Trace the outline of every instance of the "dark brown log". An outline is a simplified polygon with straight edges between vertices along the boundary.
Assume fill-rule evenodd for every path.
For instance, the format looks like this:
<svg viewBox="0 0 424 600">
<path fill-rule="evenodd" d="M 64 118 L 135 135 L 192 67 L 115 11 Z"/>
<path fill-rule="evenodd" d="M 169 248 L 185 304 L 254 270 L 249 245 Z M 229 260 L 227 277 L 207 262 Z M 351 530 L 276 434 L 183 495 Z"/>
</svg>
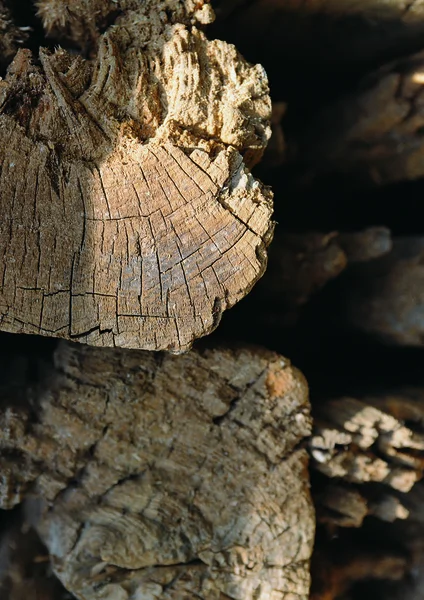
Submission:
<svg viewBox="0 0 424 600">
<path fill-rule="evenodd" d="M 345 174 L 353 179 L 358 177 L 363 185 L 379 185 L 422 177 L 424 173 L 424 148 L 423 139 L 424 115 L 423 109 L 424 55 L 419 53 L 392 63 L 366 78 L 357 90 L 328 106 L 317 114 L 313 122 L 309 124 L 299 151 L 299 157 L 319 173 L 334 171 Z"/>
<path fill-rule="evenodd" d="M 265 325 L 283 330 L 296 324 L 302 309 L 310 300 L 332 280 L 337 278 L 350 265 L 363 264 L 364 268 L 367 263 L 385 255 L 390 251 L 392 244 L 389 229 L 382 227 L 374 227 L 363 231 L 348 234 L 335 232 L 327 233 L 312 232 L 299 234 L 282 233 L 278 231 L 271 248 L 267 272 L 263 279 L 256 288 L 252 302 L 255 303 L 257 319 Z M 266 311 L 262 310 L 266 306 Z"/>
<path fill-rule="evenodd" d="M 355 270 L 345 281 L 339 292 L 347 297 L 346 308 L 343 317 L 350 327 L 371 334 L 388 343 L 409 346 L 422 346 L 424 338 L 424 293 L 423 289 L 424 273 L 423 259 L 424 253 L 424 241 L 421 237 L 395 238 L 392 251 L 384 257 L 371 263 L 364 268 Z"/>
</svg>

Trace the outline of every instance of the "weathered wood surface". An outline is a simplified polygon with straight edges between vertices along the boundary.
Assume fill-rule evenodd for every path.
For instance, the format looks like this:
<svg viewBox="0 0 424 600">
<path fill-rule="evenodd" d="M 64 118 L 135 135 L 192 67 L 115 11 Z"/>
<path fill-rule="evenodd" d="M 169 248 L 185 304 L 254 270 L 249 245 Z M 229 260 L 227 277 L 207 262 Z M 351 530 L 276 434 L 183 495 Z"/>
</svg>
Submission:
<svg viewBox="0 0 424 600">
<path fill-rule="evenodd" d="M 310 442 L 313 469 L 321 474 L 315 484 L 314 495 L 320 534 L 312 570 L 314 581 L 313 600 L 330 600 L 350 597 L 359 582 L 367 580 L 380 581 L 375 589 L 379 597 L 412 600 L 420 598 L 424 557 L 422 500 L 423 496 L 424 444 L 424 392 L 422 387 L 410 387 L 356 397 L 340 397 L 318 403 L 314 408 L 315 415 L 314 432 Z"/>
<path fill-rule="evenodd" d="M 314 468 L 334 481 L 361 484 L 376 482 L 384 484 L 380 497 L 373 500 L 369 511 L 365 511 L 362 518 L 368 513 L 376 513 L 384 519 L 406 518 L 409 512 L 403 508 L 398 496 L 394 496 L 391 506 L 386 493 L 395 490 L 405 493 L 409 492 L 417 481 L 422 478 L 424 466 L 424 433 L 421 426 L 423 393 L 421 389 L 409 389 L 391 393 L 361 398 L 343 397 L 320 403 L 316 410 L 315 431 L 310 443 L 311 453 L 314 460 Z M 337 499 L 340 495 L 336 489 L 334 494 L 325 495 L 329 502 L 328 507 L 342 515 L 342 510 L 336 509 Z M 346 498 L 357 489 L 350 486 L 346 488 Z M 363 524 L 361 519 L 355 526 Z"/>
<path fill-rule="evenodd" d="M 269 136 L 270 101 L 264 69 L 247 64 L 228 43 L 208 40 L 196 25 L 212 20 L 211 9 L 205 2 L 76 2 L 70 19 L 66 1 L 40 1 L 37 6 L 51 35 L 70 37 L 79 47 L 90 40 L 91 60 L 60 49 L 53 52 L 41 49 L 37 58 L 24 50 L 18 52 L 0 88 L 0 328 L 6 331 L 57 336 L 96 345 L 179 351 L 188 349 L 194 340 L 216 328 L 223 311 L 241 299 L 263 273 L 266 263 L 266 248 L 273 234 L 271 193 L 251 177 L 247 167 L 259 160 Z"/>
<path fill-rule="evenodd" d="M 41 384 L 27 386 L 19 402 L 4 389 L 0 422 L 0 466 L 2 473 L 1 506 L 9 509 L 26 497 L 26 509 L 50 553 L 53 568 L 66 587 L 82 600 L 155 598 L 179 600 L 183 598 L 254 600 L 309 598 L 309 560 L 312 549 L 315 519 L 308 488 L 307 457 L 302 442 L 311 429 L 306 383 L 301 374 L 279 355 L 261 349 L 201 350 L 178 356 L 114 349 L 98 349 L 61 342 L 54 356 L 54 367 L 45 368 Z"/>
</svg>

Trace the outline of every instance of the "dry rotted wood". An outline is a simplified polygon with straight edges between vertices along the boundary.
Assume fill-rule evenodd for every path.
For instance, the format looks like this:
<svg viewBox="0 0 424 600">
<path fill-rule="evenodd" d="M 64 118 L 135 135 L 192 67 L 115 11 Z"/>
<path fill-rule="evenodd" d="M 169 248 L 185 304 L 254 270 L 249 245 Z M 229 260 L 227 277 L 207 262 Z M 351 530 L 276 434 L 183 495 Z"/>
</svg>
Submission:
<svg viewBox="0 0 424 600">
<path fill-rule="evenodd" d="M 408 388 L 360 398 L 338 398 L 315 405 L 315 431 L 310 443 L 313 468 L 323 474 L 314 490 L 320 536 L 312 568 L 314 587 L 312 598 L 318 600 L 355 597 L 351 590 L 362 580 L 379 580 L 379 597 L 408 600 L 417 600 L 420 596 L 424 563 L 423 525 L 424 519 L 422 510 L 424 454 L 424 393 L 422 388 Z M 355 536 L 350 535 L 346 528 L 359 528 Z M 374 517 L 380 520 L 380 526 L 376 521 L 365 517 Z"/>
<path fill-rule="evenodd" d="M 257 349 L 195 351 L 179 357 L 118 349 L 98 349 L 61 342 L 54 358 L 55 366 L 45 371 L 41 385 L 27 387 L 27 401 L 17 405 L 6 395 L 2 398 L 0 467 L 3 475 L 2 506 L 9 509 L 27 495 L 26 508 L 49 551 L 54 570 L 66 587 L 82 600 L 145 598 L 179 599 L 188 598 L 251 600 L 309 598 L 309 560 L 313 544 L 314 514 L 309 495 L 306 452 L 300 445 L 311 427 L 305 379 L 280 355 Z"/>
<path fill-rule="evenodd" d="M 360 527 L 365 517 L 370 514 L 387 521 L 409 518 L 409 511 L 402 499 L 422 477 L 424 468 L 423 393 L 422 389 L 410 389 L 374 396 L 368 396 L 361 399 L 346 397 L 326 401 L 316 407 L 315 429 L 310 445 L 314 468 L 331 480 L 319 496 L 321 521 L 349 527 Z M 371 483 L 383 484 L 378 488 L 366 486 Z M 359 486 L 345 485 L 344 481 Z"/>
<path fill-rule="evenodd" d="M 260 158 L 269 136 L 270 98 L 263 68 L 247 64 L 228 43 L 208 40 L 196 26 L 211 19 L 211 10 L 207 2 L 97 2 L 75 2 L 70 19 L 65 0 L 39 0 L 38 7 L 46 29 L 58 39 L 68 36 L 81 46 L 91 39 L 92 60 L 59 49 L 51 53 L 41 48 L 38 58 L 23 50 L 17 54 L 0 89 L 0 211 L 0 328 L 6 331 L 59 336 L 96 345 L 179 351 L 188 349 L 194 340 L 216 328 L 223 310 L 236 304 L 250 289 L 266 268 L 266 249 L 273 231 L 271 193 L 251 177 L 246 165 L 252 165 Z"/>
</svg>

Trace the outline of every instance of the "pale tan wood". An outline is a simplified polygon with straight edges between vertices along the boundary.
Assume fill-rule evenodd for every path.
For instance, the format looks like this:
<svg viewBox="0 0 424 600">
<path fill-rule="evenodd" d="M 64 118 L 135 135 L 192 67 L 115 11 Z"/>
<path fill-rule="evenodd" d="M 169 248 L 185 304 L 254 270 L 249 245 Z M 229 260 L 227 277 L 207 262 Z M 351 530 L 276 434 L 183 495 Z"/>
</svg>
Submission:
<svg viewBox="0 0 424 600">
<path fill-rule="evenodd" d="M 314 434 L 311 439 L 310 445 L 314 468 L 329 478 L 329 482 L 319 496 L 318 516 L 321 522 L 346 527 L 361 527 L 366 515 L 374 515 L 383 520 L 390 521 L 409 519 L 408 494 L 422 478 L 424 466 L 424 433 L 422 429 L 423 410 L 422 406 L 423 392 L 422 388 L 408 388 L 361 398 L 343 397 L 322 402 L 317 408 Z M 366 486 L 370 484 L 379 483 L 378 493 L 372 488 Z"/>
<path fill-rule="evenodd" d="M 319 483 L 313 488 L 318 522 L 321 526 L 321 543 L 316 545 L 312 574 L 314 585 L 313 600 L 331 600 L 350 597 L 360 581 L 370 580 L 381 581 L 374 587 L 383 598 L 411 600 L 418 597 L 422 586 L 423 548 L 423 522 L 422 511 L 424 454 L 423 407 L 424 390 L 420 387 L 410 387 L 365 394 L 360 397 L 340 397 L 322 401 L 314 406 L 315 419 L 314 432 L 310 442 L 313 469 L 320 473 Z M 359 528 L 355 535 L 351 535 L 347 528 Z M 335 550 L 333 541 L 339 539 Z"/>
<path fill-rule="evenodd" d="M 271 193 L 251 176 L 246 166 L 259 160 L 269 136 L 270 101 L 264 69 L 247 64 L 230 44 L 209 40 L 193 24 L 205 21 L 211 10 L 204 3 L 178 2 L 151 2 L 104 3 L 104 10 L 121 10 L 107 32 L 94 35 L 95 56 L 89 61 L 60 49 L 52 53 L 40 48 L 38 67 L 28 51 L 19 51 L 0 89 L 0 213 L 0 328 L 7 331 L 57 336 L 96 345 L 179 351 L 189 349 L 194 339 L 215 329 L 223 311 L 241 299 L 263 273 L 273 228 Z M 65 18 L 68 2 L 39 2 L 47 30 L 65 27 L 72 33 L 74 24 L 92 18 L 95 3 L 77 3 L 70 23 Z"/>
</svg>

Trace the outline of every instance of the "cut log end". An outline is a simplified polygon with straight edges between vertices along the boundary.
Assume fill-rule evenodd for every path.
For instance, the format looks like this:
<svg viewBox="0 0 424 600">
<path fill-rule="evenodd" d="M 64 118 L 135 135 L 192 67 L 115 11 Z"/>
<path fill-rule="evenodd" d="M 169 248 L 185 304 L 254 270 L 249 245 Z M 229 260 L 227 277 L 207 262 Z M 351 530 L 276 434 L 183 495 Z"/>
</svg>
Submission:
<svg viewBox="0 0 424 600">
<path fill-rule="evenodd" d="M 179 352 L 189 349 L 194 340 L 214 330 L 223 311 L 238 302 L 262 275 L 273 228 L 271 193 L 252 178 L 245 164 L 253 164 L 261 156 L 269 135 L 270 102 L 264 70 L 247 64 L 230 45 L 218 41 L 210 42 L 192 23 L 204 3 L 187 3 L 177 23 L 178 10 L 168 17 L 150 2 L 123 13 L 105 33 L 97 32 L 95 57 L 88 61 L 59 49 L 53 54 L 40 50 L 40 66 L 35 66 L 28 50 L 18 52 L 1 87 L 0 129 L 2 174 L 0 183 L 1 213 L 0 328 L 5 331 L 56 336 L 96 345 Z M 148 24 L 144 46 L 127 39 L 139 18 Z M 64 3 L 55 2 L 58 16 Z"/>
</svg>

